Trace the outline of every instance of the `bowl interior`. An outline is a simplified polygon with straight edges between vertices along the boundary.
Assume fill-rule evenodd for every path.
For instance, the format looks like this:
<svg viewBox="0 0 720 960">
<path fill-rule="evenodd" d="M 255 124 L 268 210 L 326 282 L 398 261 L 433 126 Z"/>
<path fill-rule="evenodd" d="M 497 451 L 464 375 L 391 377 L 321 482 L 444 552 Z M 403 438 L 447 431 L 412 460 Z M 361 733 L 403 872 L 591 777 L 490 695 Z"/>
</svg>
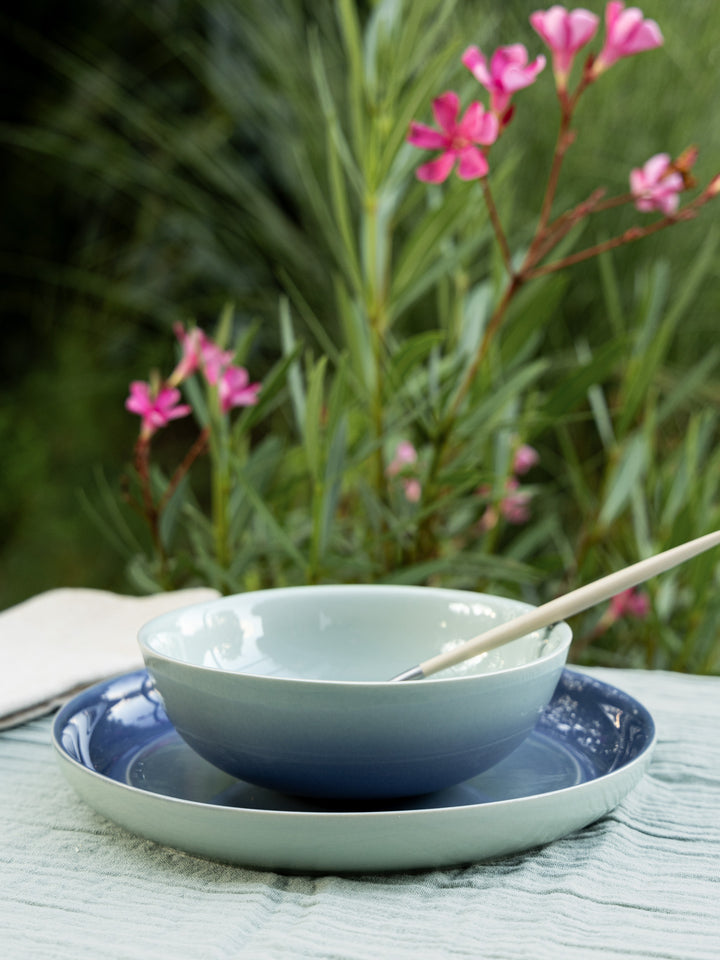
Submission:
<svg viewBox="0 0 720 960">
<path fill-rule="evenodd" d="M 415 587 L 369 586 L 321 586 L 267 590 L 227 597 L 158 617 L 142 628 L 139 641 L 144 650 L 192 666 L 229 672 L 305 680 L 387 682 L 395 674 L 527 611 L 531 607 L 517 601 L 465 591 Z M 551 656 L 570 644 L 570 628 L 562 622 L 547 630 L 541 630 L 437 674 L 438 678 L 495 672 L 515 668 Z"/>
</svg>

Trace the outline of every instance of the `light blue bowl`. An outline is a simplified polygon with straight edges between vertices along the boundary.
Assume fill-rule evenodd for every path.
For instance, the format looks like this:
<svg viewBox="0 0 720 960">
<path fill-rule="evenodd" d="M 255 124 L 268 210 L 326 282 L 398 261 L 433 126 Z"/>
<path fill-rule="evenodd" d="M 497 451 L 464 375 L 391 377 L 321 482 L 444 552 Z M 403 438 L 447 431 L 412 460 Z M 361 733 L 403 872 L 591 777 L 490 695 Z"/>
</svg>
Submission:
<svg viewBox="0 0 720 960">
<path fill-rule="evenodd" d="M 142 628 L 138 637 L 145 661 L 177 733 L 202 757 L 239 779 L 290 794 L 325 798 L 400 797 L 432 792 L 471 778 L 506 757 L 528 736 L 555 689 L 567 657 L 572 632 L 565 622 L 532 634 L 424 680 L 400 683 L 388 680 L 408 667 L 530 609 L 526 603 L 465 591 L 405 586 L 316 586 L 252 592 L 203 603 L 155 618 Z"/>
</svg>

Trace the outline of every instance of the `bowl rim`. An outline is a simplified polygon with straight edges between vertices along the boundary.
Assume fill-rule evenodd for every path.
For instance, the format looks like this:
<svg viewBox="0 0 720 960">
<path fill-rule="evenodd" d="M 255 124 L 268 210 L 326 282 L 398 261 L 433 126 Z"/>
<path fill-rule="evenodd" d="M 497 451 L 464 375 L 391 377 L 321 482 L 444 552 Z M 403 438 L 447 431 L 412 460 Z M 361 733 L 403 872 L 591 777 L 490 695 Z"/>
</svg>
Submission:
<svg viewBox="0 0 720 960">
<path fill-rule="evenodd" d="M 381 689 L 416 688 L 417 682 L 399 682 L 389 678 L 385 680 L 352 680 L 273 676 L 192 663 L 153 648 L 147 635 L 162 622 L 169 622 L 187 612 L 210 609 L 238 598 L 297 593 L 340 593 L 344 591 L 355 593 L 388 592 L 415 594 L 420 592 L 447 595 L 457 595 L 488 600 L 500 600 L 532 610 L 533 604 L 514 598 L 463 589 L 400 584 L 320 584 L 269 588 L 224 596 L 180 607 L 155 616 L 140 627 L 137 638 L 147 668 L 152 672 L 150 660 L 165 662 L 185 669 L 219 676 L 244 678 L 250 682 L 268 684 L 320 685 L 326 687 L 344 687 Z M 561 627 L 563 635 L 555 649 L 526 663 L 481 673 L 446 675 L 442 672 L 421 678 L 423 684 L 472 683 L 498 676 L 512 677 L 513 674 L 550 665 L 553 660 L 560 659 L 559 670 L 564 666 L 573 637 L 572 629 L 566 621 L 560 621 L 545 629 L 552 631 Z M 415 665 L 408 663 L 408 669 Z"/>
</svg>

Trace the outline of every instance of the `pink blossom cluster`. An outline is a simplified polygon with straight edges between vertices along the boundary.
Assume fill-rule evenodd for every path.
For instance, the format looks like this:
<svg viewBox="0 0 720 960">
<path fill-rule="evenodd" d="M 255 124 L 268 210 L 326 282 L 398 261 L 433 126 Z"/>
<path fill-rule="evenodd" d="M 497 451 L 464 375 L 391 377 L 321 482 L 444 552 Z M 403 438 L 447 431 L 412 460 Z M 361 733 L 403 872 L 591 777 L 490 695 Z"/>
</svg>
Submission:
<svg viewBox="0 0 720 960">
<path fill-rule="evenodd" d="M 553 62 L 553 70 L 558 88 L 564 92 L 576 53 L 594 38 L 599 22 L 597 15 L 583 8 L 570 11 L 559 5 L 554 5 L 546 11 L 537 11 L 530 16 L 531 25 L 551 50 Z M 588 80 L 594 79 L 620 59 L 658 47 L 663 43 L 662 34 L 656 22 L 645 18 L 641 10 L 635 7 L 627 8 L 622 0 L 609 0 L 605 10 L 605 38 L 603 46 L 597 57 L 590 59 Z"/>
<path fill-rule="evenodd" d="M 684 178 L 671 161 L 670 155 L 661 152 L 649 159 L 642 168 L 632 170 L 630 174 L 630 186 L 637 210 L 645 212 L 659 210 L 669 216 L 676 212 L 679 204 L 679 195 L 685 188 Z"/>
<path fill-rule="evenodd" d="M 648 594 L 633 587 L 619 593 L 611 599 L 609 607 L 609 618 L 612 622 L 625 617 L 644 619 L 650 611 L 650 603 Z"/>
<path fill-rule="evenodd" d="M 411 442 L 404 440 L 398 444 L 393 458 L 386 468 L 386 475 L 391 478 L 400 475 L 405 497 L 410 503 L 417 503 L 422 497 L 422 485 L 416 476 L 401 476 L 417 462 L 418 457 L 416 449 Z"/>
<path fill-rule="evenodd" d="M 533 83 L 545 66 L 546 58 L 541 54 L 530 60 L 526 47 L 520 43 L 499 47 L 488 59 L 477 46 L 467 47 L 460 60 L 490 95 L 489 111 L 479 100 L 473 101 L 461 117 L 459 96 L 451 90 L 433 100 L 433 112 L 437 128 L 413 121 L 407 140 L 420 149 L 440 151 L 439 156 L 417 168 L 419 180 L 434 183 L 444 182 L 455 166 L 460 179 L 471 180 L 485 177 L 490 172 L 486 153 L 513 117 L 512 95 Z M 594 38 L 600 17 L 584 8 L 569 10 L 556 4 L 547 10 L 531 13 L 530 23 L 550 50 L 556 86 L 561 97 L 566 97 L 567 82 L 576 54 Z M 626 8 L 622 0 L 609 0 L 605 12 L 605 40 L 597 57 L 589 57 L 584 74 L 585 85 L 592 82 L 618 60 L 661 45 L 663 38 L 658 25 L 645 17 L 637 7 Z"/>
<path fill-rule="evenodd" d="M 182 349 L 181 359 L 167 380 L 157 384 L 141 381 L 132 381 L 125 408 L 141 417 L 141 438 L 148 439 L 159 429 L 165 426 L 172 420 L 183 417 L 192 412 L 192 407 L 182 403 L 178 385 L 198 371 L 203 374 L 208 384 L 217 389 L 221 412 L 225 414 L 235 407 L 243 407 L 257 404 L 257 394 L 261 387 L 261 383 L 250 383 L 247 369 L 233 364 L 234 352 L 223 349 L 197 326 L 187 331 L 180 325 L 176 325 L 174 330 Z"/>
<path fill-rule="evenodd" d="M 517 448 L 513 459 L 512 476 L 506 481 L 504 494 L 497 507 L 492 504 L 487 506 L 480 520 L 480 529 L 486 531 L 496 526 L 500 517 L 504 518 L 509 524 L 522 525 L 530 519 L 530 505 L 532 498 L 532 492 L 521 488 L 519 477 L 527 473 L 539 462 L 540 458 L 536 449 L 527 444 L 523 444 Z M 489 498 L 493 490 L 485 484 L 477 491 L 482 498 Z"/>
<path fill-rule="evenodd" d="M 141 437 L 148 439 L 160 428 L 165 426 L 172 420 L 180 418 L 190 414 L 192 409 L 189 405 L 180 403 L 181 395 L 178 389 L 165 384 L 155 387 L 148 382 L 140 381 L 133 381 L 130 385 L 130 393 L 125 403 L 125 409 L 142 417 Z"/>
</svg>

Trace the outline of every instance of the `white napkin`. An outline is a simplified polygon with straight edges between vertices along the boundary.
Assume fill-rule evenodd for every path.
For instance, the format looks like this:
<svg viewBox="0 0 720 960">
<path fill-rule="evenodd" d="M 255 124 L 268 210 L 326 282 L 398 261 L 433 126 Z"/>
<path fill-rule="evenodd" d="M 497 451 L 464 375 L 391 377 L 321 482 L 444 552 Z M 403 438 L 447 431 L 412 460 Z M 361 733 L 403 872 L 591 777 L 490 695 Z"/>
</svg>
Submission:
<svg viewBox="0 0 720 960">
<path fill-rule="evenodd" d="M 0 613 L 0 729 L 13 726 L 52 711 L 79 689 L 102 679 L 142 667 L 143 661 L 137 641 L 137 630 L 151 618 L 171 610 L 218 597 L 217 591 L 207 588 L 190 589 L 140 597 L 127 596 L 91 589 L 62 588 L 45 592 Z"/>
</svg>

